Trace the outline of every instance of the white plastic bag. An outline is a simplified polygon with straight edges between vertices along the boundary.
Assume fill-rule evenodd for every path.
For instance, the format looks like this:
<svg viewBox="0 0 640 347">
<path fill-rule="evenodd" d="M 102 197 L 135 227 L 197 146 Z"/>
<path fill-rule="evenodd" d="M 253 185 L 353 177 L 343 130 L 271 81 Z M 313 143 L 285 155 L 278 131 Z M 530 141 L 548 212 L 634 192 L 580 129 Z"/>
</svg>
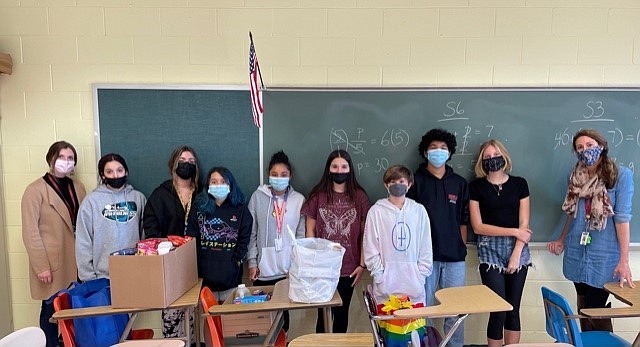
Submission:
<svg viewBox="0 0 640 347">
<path fill-rule="evenodd" d="M 320 303 L 329 301 L 333 298 L 339 279 L 343 256 L 345 252 L 345 248 L 338 243 L 332 242 L 328 240 L 319 238 L 303 238 L 301 239 L 296 239 L 293 245 L 291 266 L 289 270 L 289 297 L 293 302 L 310 303 Z"/>
</svg>

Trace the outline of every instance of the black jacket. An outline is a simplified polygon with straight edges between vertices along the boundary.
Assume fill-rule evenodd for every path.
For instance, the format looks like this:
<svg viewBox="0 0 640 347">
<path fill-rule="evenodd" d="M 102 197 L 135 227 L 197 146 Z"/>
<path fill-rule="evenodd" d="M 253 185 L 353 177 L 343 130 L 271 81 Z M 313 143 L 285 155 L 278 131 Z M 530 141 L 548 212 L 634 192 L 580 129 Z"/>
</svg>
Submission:
<svg viewBox="0 0 640 347">
<path fill-rule="evenodd" d="M 171 180 L 167 180 L 155 189 L 149 197 L 145 206 L 142 224 L 145 238 L 160 237 L 167 237 L 167 235 L 172 235 L 185 236 L 185 210 L 181 203 Z M 192 202 L 195 201 L 197 190 L 193 192 L 192 198 Z M 191 208 L 189 214 L 191 217 L 195 212 L 195 208 Z"/>
</svg>

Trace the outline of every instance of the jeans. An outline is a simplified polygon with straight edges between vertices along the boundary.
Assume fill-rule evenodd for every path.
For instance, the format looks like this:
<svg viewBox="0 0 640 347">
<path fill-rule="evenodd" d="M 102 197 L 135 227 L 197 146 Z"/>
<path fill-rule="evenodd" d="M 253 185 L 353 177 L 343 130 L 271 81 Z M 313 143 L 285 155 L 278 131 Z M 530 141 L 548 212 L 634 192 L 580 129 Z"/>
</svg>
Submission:
<svg viewBox="0 0 640 347">
<path fill-rule="evenodd" d="M 452 287 L 465 286 L 466 265 L 464 261 L 456 262 L 447 262 L 433 261 L 433 270 L 431 275 L 427 277 L 425 282 L 426 306 L 431 306 L 435 305 L 435 292 L 439 289 Z M 448 347 L 462 347 L 464 342 L 464 323 L 461 323 L 447 344 Z M 457 319 L 456 317 L 444 318 L 444 334 L 446 335 L 454 324 Z M 428 319 L 428 325 L 433 326 L 432 320 Z"/>
</svg>

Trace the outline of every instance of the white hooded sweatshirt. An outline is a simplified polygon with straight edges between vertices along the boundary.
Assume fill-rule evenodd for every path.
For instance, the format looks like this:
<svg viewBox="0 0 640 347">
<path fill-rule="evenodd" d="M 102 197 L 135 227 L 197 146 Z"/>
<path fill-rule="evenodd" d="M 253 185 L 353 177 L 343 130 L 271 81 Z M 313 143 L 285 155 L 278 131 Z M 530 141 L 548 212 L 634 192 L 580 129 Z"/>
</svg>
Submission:
<svg viewBox="0 0 640 347">
<path fill-rule="evenodd" d="M 429 216 L 422 205 L 407 197 L 401 210 L 385 198 L 379 200 L 370 209 L 366 219 L 363 244 L 365 263 L 373 278 L 373 293 L 377 303 L 382 303 L 388 300 L 390 294 L 407 294 L 414 304 L 420 302 L 425 304 L 425 280 L 432 272 L 432 248 Z"/>
</svg>

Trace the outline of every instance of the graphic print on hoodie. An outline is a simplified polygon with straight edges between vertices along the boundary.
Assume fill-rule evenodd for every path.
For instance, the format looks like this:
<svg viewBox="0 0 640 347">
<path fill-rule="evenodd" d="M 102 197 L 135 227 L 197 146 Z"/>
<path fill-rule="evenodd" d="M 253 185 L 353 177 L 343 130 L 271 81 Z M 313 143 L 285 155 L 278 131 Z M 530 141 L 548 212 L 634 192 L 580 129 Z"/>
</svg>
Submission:
<svg viewBox="0 0 640 347">
<path fill-rule="evenodd" d="M 76 260 L 78 268 L 78 278 L 83 281 L 99 278 L 109 277 L 108 258 L 111 253 L 126 248 L 135 247 L 140 237 L 140 228 L 142 216 L 142 210 L 146 202 L 145 196 L 127 183 L 122 190 L 113 190 L 101 183 L 95 190 L 85 197 L 79 208 L 76 230 Z"/>
<path fill-rule="evenodd" d="M 123 201 L 113 204 L 106 204 L 103 209 L 102 212 L 103 217 L 114 221 L 121 222 L 127 222 L 131 220 L 135 217 L 138 212 L 138 207 L 135 201 Z"/>
<path fill-rule="evenodd" d="M 224 250 L 233 250 L 237 244 L 238 231 L 227 224 L 220 218 L 215 217 L 211 219 L 206 219 L 203 215 L 199 215 L 198 222 L 200 228 L 201 238 L 201 245 Z M 237 217 L 233 215 L 231 221 L 237 221 Z"/>
</svg>

